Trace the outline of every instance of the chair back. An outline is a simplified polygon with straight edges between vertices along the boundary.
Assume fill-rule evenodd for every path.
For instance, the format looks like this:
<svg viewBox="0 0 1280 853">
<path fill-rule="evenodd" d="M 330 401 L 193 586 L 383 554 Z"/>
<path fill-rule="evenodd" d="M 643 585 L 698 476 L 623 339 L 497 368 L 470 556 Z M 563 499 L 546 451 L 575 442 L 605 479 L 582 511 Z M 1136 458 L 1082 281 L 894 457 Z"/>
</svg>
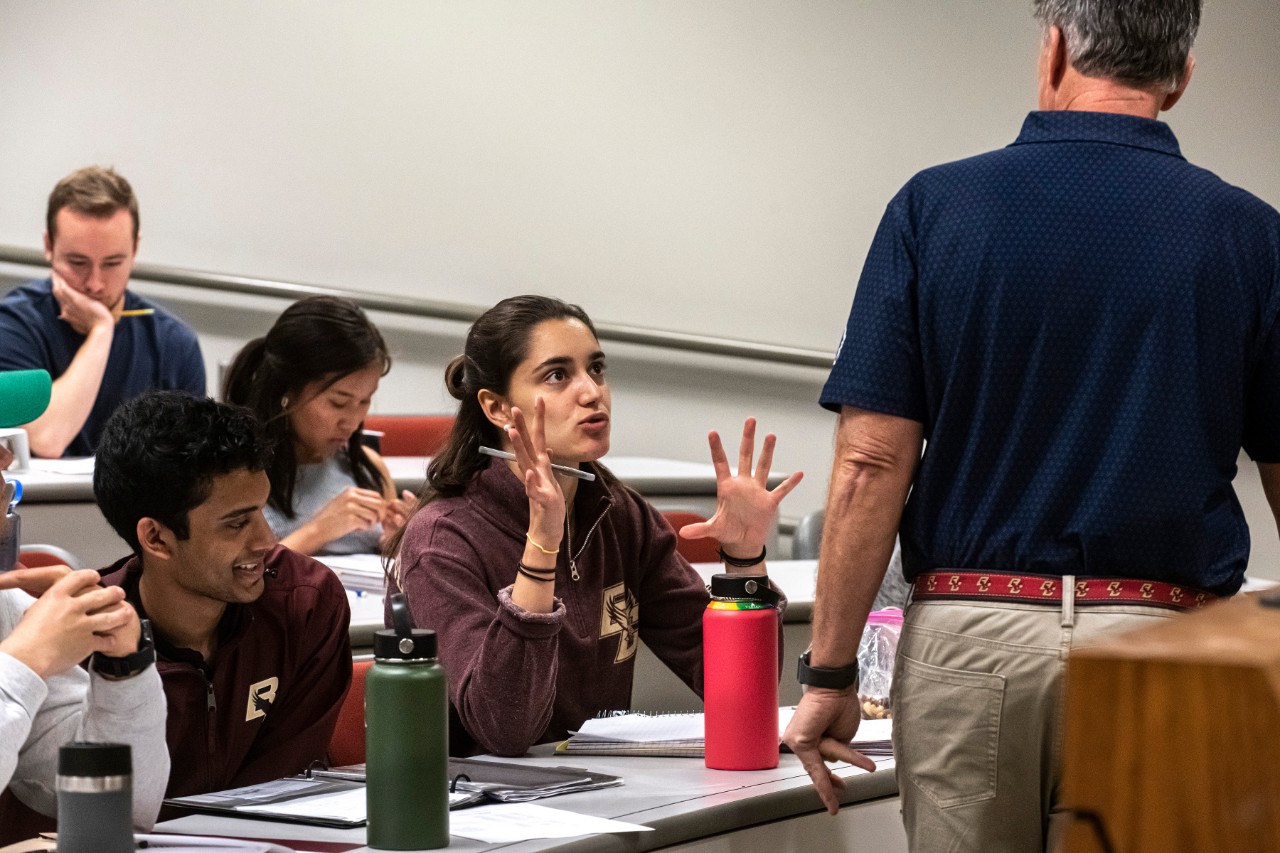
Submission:
<svg viewBox="0 0 1280 853">
<path fill-rule="evenodd" d="M 825 509 L 818 509 L 805 514 L 798 522 L 792 537 L 792 559 L 801 560 L 818 559 L 822 535 L 822 530 L 825 518 Z"/>
<path fill-rule="evenodd" d="M 339 714 L 328 750 L 328 760 L 330 767 L 365 763 L 365 681 L 369 669 L 373 664 L 372 660 L 353 662 L 352 681 Z"/>
<path fill-rule="evenodd" d="M 677 551 L 691 563 L 712 563 L 719 562 L 719 553 L 720 543 L 713 538 L 695 539 L 686 539 L 678 534 L 682 527 L 689 524 L 703 522 L 707 520 L 704 516 L 690 511 L 670 510 L 663 510 L 662 514 L 677 535 Z"/>
<path fill-rule="evenodd" d="M 70 551 L 55 545 L 47 544 L 28 544 L 20 547 L 19 561 L 28 568 L 33 568 L 57 565 L 66 565 L 75 570 L 81 568 L 81 561 L 74 556 Z"/>
<path fill-rule="evenodd" d="M 384 456 L 433 456 L 447 443 L 454 421 L 453 415 L 367 415 L 363 428 L 383 433 L 380 443 L 380 453 Z"/>
</svg>

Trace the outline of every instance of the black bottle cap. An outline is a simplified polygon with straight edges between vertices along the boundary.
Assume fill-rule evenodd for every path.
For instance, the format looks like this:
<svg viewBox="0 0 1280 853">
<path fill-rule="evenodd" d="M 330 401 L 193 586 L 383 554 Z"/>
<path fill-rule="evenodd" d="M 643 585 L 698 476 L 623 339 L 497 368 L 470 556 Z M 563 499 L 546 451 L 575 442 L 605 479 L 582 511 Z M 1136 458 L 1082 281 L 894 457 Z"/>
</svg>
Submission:
<svg viewBox="0 0 1280 853">
<path fill-rule="evenodd" d="M 710 587 L 710 597 L 717 599 L 742 600 L 753 600 L 765 604 L 774 605 L 780 600 L 770 585 L 768 575 L 755 575 L 720 573 L 712 576 Z"/>
<path fill-rule="evenodd" d="M 437 639 L 435 630 L 414 628 L 409 631 L 407 636 L 399 634 L 395 629 L 383 629 L 374 633 L 374 657 L 384 659 L 424 659 L 437 657 Z"/>
<path fill-rule="evenodd" d="M 389 598 L 392 628 L 375 631 L 374 644 L 374 658 L 391 659 L 422 659 L 435 658 L 437 654 L 437 639 L 434 630 L 414 628 L 406 596 L 402 593 L 394 593 Z"/>
<path fill-rule="evenodd" d="M 94 777 L 132 775 L 131 748 L 128 744 L 80 742 L 71 742 L 59 748 L 58 775 L 69 777 Z"/>
</svg>

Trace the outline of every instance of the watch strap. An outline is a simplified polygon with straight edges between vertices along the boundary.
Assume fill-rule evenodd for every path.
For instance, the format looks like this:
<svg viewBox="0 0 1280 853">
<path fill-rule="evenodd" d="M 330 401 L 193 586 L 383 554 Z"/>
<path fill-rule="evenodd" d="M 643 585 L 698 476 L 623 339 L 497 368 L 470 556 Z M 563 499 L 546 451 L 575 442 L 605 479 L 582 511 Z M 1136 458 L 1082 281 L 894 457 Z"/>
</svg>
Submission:
<svg viewBox="0 0 1280 853">
<path fill-rule="evenodd" d="M 859 669 L 856 661 L 844 667 L 822 667 L 810 665 L 810 650 L 806 650 L 799 658 L 797 672 L 797 680 L 802 685 L 839 690 L 844 689 L 858 682 Z"/>
<path fill-rule="evenodd" d="M 91 663 L 92 669 L 102 675 L 118 678 L 129 677 L 140 673 L 155 663 L 156 655 L 153 635 L 149 619 L 142 619 L 137 651 L 126 655 L 117 657 L 94 653 Z"/>
</svg>

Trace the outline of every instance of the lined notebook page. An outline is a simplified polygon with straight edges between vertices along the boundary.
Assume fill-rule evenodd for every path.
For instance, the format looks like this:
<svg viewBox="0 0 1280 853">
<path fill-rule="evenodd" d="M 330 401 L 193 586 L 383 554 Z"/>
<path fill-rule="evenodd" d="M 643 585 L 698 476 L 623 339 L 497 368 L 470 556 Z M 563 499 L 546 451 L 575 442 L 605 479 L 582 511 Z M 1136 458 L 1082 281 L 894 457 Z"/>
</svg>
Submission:
<svg viewBox="0 0 1280 853">
<path fill-rule="evenodd" d="M 705 733 L 704 714 L 700 712 L 661 714 L 633 713 L 592 719 L 583 723 L 575 734 L 582 739 L 596 741 L 613 741 L 639 743 L 682 741 L 703 741 Z M 779 738 L 785 730 L 795 710 L 793 706 L 779 707 Z"/>
<path fill-rule="evenodd" d="M 704 718 L 702 713 L 670 714 L 659 714 L 653 715 L 633 713 L 625 715 L 592 719 L 583 723 L 575 734 L 586 740 L 643 743 L 679 741 L 702 741 L 704 737 Z"/>
</svg>

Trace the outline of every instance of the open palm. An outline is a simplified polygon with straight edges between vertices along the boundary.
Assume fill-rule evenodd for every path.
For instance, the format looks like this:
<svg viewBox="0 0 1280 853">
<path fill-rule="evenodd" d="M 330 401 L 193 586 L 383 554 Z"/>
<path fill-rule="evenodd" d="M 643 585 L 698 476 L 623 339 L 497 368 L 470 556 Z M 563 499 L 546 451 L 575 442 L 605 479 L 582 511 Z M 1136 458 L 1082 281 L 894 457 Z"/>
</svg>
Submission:
<svg viewBox="0 0 1280 853">
<path fill-rule="evenodd" d="M 776 435 L 768 434 L 763 441 L 758 462 L 754 466 L 756 421 L 749 417 L 744 425 L 740 446 L 737 474 L 731 472 L 721 439 L 716 431 L 709 434 L 710 449 L 717 482 L 717 504 L 715 513 L 708 521 L 686 525 L 679 533 L 687 539 L 716 538 L 730 556 L 749 557 L 760 553 L 767 540 L 781 502 L 802 479 L 802 472 L 793 473 L 771 491 L 767 486 L 776 440 Z"/>
</svg>

